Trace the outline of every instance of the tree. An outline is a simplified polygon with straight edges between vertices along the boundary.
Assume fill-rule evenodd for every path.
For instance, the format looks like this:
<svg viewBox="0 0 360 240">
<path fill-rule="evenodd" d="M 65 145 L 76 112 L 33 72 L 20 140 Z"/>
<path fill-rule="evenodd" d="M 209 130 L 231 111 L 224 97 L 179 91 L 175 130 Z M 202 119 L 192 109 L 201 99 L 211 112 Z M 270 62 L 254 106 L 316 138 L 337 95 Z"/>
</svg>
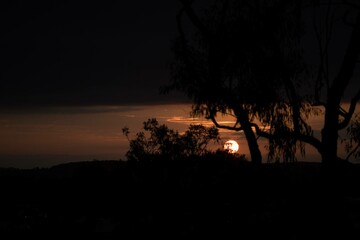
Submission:
<svg viewBox="0 0 360 240">
<path fill-rule="evenodd" d="M 317 44 L 317 49 L 319 56 L 316 63 L 311 66 L 314 77 L 313 82 L 310 86 L 313 92 L 306 96 L 298 91 L 291 94 L 290 97 L 296 101 L 290 101 L 291 112 L 293 113 L 293 127 L 295 130 L 293 136 L 296 140 L 302 141 L 311 145 L 317 149 L 321 156 L 323 163 L 332 165 L 337 163 L 341 160 L 338 156 L 338 148 L 339 132 L 347 127 L 350 141 L 355 142 L 356 134 L 356 129 L 353 123 L 349 126 L 352 121 L 355 111 L 356 106 L 360 98 L 360 88 L 351 96 L 348 110 L 342 109 L 341 104 L 348 99 L 345 95 L 346 88 L 357 85 L 351 85 L 351 81 L 354 81 L 354 72 L 359 61 L 360 47 L 360 5 L 345 0 L 340 2 L 326 1 L 318 1 L 310 2 L 310 6 L 306 1 L 302 8 L 312 15 L 312 20 L 310 24 L 308 21 L 308 29 L 313 26 L 314 30 L 313 42 Z M 307 121 L 301 117 L 301 111 L 310 112 L 314 112 L 314 107 L 323 106 L 324 118 L 324 125 L 321 132 L 321 138 L 318 139 L 311 134 L 305 135 L 297 130 L 295 123 Z M 349 41 L 342 46 L 337 45 L 332 48 L 330 43 L 337 31 L 344 28 L 350 28 Z M 343 57 L 340 62 L 331 64 L 331 57 L 334 50 L 344 49 Z M 350 149 L 355 145 L 347 144 L 346 151 L 355 153 L 357 151 Z M 305 103 L 306 108 L 301 109 L 297 108 L 297 103 Z M 331 68 L 338 69 L 337 72 L 331 73 Z M 337 39 L 346 37 L 337 35 Z M 350 23 L 348 18 L 354 20 Z M 303 46 L 306 48 L 312 48 L 309 46 Z M 309 52 L 311 49 L 304 49 Z M 304 125 L 309 126 L 309 122 Z"/>
<path fill-rule="evenodd" d="M 130 131 L 127 127 L 123 127 L 123 133 L 128 139 L 130 143 L 130 149 L 126 155 L 128 159 L 138 161 L 150 159 L 157 156 L 164 157 L 168 159 L 176 159 L 181 157 L 198 156 L 204 155 L 210 152 L 207 148 L 208 144 L 212 142 L 219 142 L 220 140 L 218 129 L 214 127 L 207 128 L 201 125 L 190 125 L 188 130 L 184 134 L 180 134 L 176 131 L 170 129 L 164 124 L 160 125 L 158 121 L 154 118 L 152 118 L 143 123 L 143 131 L 137 133 L 135 139 L 131 140 L 129 138 Z"/>
<path fill-rule="evenodd" d="M 353 78 L 353 74 L 359 61 L 360 47 L 360 5 L 352 4 L 347 1 L 343 1 L 343 9 L 335 8 L 331 1 L 326 1 L 326 13 L 319 16 L 326 19 L 324 24 L 326 29 L 316 29 L 320 52 L 320 62 L 318 68 L 318 85 L 322 86 L 317 89 L 319 93 L 324 87 L 326 92 L 325 102 L 321 102 L 319 98 L 315 99 L 325 108 L 324 127 L 322 130 L 321 145 L 319 149 L 324 163 L 332 163 L 338 159 L 337 153 L 339 136 L 338 132 L 348 126 L 354 114 L 356 105 L 360 98 L 360 88 L 351 99 L 349 108 L 346 112 L 340 105 L 343 100 L 345 91 Z M 349 26 L 347 16 L 349 13 L 354 14 L 354 21 L 351 25 L 352 31 L 347 46 L 346 45 L 344 56 L 337 73 L 333 79 L 329 75 L 329 45 L 331 38 L 331 29 L 335 15 L 342 15 L 343 27 Z"/>
<path fill-rule="evenodd" d="M 304 153 L 304 143 L 314 146 L 321 155 L 323 163 L 335 163 L 339 159 L 337 155 L 339 131 L 348 127 L 352 121 L 356 106 L 360 98 L 360 89 L 355 92 L 350 101 L 349 109 L 345 110 L 341 106 L 346 89 L 354 79 L 353 74 L 359 61 L 360 45 L 360 5 L 355 1 L 276 1 L 233 1 L 227 0 L 215 1 L 212 8 L 201 17 L 197 14 L 192 5 L 194 1 L 180 0 L 182 7 L 177 17 L 180 38 L 173 48 L 176 58 L 172 67 L 173 81 L 168 90 L 175 89 L 185 92 L 194 101 L 193 114 L 201 114 L 212 120 L 217 127 L 230 129 L 236 131 L 244 131 L 249 147 L 252 161 L 257 164 L 261 162 L 261 156 L 257 142 L 257 136 L 269 139 L 270 157 L 283 154 L 287 158 L 292 159 L 298 146 Z M 338 65 L 338 72 L 332 76 L 329 69 L 330 44 L 335 22 L 351 28 L 351 33 L 342 60 Z M 312 47 L 302 43 L 301 39 L 305 34 L 305 30 L 310 31 L 311 27 L 315 27 L 315 41 L 318 45 L 319 58 L 317 64 L 309 64 L 302 51 L 312 51 Z M 315 137 L 308 120 L 311 115 L 318 114 L 317 106 L 322 106 L 324 110 L 324 124 L 320 140 Z M 225 126 L 218 123 L 216 118 L 218 114 L 232 114 L 236 120 L 235 126 Z M 195 30 L 186 32 L 181 21 L 185 13 Z M 354 139 L 356 128 L 349 127 L 350 138 Z M 308 21 L 307 16 L 312 16 L 312 21 Z M 266 126 L 269 130 L 264 130 L 260 126 Z"/>
<path fill-rule="evenodd" d="M 289 128 L 283 121 L 290 121 L 287 111 L 290 109 L 281 92 L 289 89 L 290 80 L 298 81 L 302 76 L 303 69 L 297 46 L 298 35 L 301 31 L 301 26 L 299 20 L 299 8 L 296 1 L 214 1 L 212 8 L 201 17 L 197 14 L 192 6 L 193 1 L 181 0 L 182 7 L 177 16 L 178 29 L 180 36 L 173 49 L 176 58 L 172 68 L 172 84 L 166 88 L 165 92 L 176 89 L 185 92 L 193 101 L 193 115 L 205 115 L 219 128 L 224 128 L 236 131 L 243 131 L 247 140 L 252 162 L 257 165 L 261 163 L 262 157 L 257 141 L 259 135 L 270 139 L 271 152 L 270 156 L 274 156 L 287 149 L 296 150 L 296 142 L 291 139 L 285 130 Z M 232 126 L 222 125 L 216 120 L 220 114 L 234 116 L 236 124 Z M 195 30 L 184 29 L 182 21 L 185 13 Z M 300 122 L 298 126 L 300 132 L 305 134 L 310 131 Z M 262 131 L 259 124 L 270 126 L 270 132 Z M 293 158 L 295 151 L 286 151 L 286 158 Z M 297 107 L 301 110 L 302 106 L 300 102 Z M 276 141 L 281 137 L 283 141 Z"/>
</svg>

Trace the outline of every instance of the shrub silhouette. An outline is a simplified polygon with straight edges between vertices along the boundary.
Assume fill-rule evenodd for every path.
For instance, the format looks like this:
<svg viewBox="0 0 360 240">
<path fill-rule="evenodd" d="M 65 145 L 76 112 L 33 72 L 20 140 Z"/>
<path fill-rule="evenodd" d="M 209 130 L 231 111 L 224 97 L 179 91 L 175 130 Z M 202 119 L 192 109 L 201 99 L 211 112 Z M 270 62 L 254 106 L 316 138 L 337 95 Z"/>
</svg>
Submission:
<svg viewBox="0 0 360 240">
<path fill-rule="evenodd" d="M 208 144 L 212 142 L 219 142 L 220 140 L 218 129 L 214 127 L 207 128 L 202 125 L 190 125 L 188 129 L 184 134 L 180 134 L 179 132 L 169 128 L 165 124 L 161 124 L 154 118 L 152 118 L 143 123 L 143 131 L 137 132 L 135 139 L 130 140 L 129 138 L 130 130 L 126 127 L 123 128 L 123 133 L 128 139 L 130 143 L 130 148 L 126 155 L 128 160 L 134 160 L 138 161 L 144 159 L 149 159 L 160 156 L 165 157 L 169 159 L 173 159 L 181 157 L 196 156 L 201 156 L 211 152 L 207 148 Z"/>
</svg>

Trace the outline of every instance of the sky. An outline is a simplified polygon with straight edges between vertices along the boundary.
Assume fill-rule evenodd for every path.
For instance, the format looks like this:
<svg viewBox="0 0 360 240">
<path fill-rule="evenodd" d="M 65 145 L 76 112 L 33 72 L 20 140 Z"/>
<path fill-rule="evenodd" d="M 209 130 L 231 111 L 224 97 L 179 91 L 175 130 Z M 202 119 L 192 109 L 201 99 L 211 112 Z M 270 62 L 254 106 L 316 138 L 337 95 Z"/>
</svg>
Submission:
<svg viewBox="0 0 360 240">
<path fill-rule="evenodd" d="M 133 0 L 131 1 L 102 1 L 98 2 L 80 1 L 8 1 L 1 3 L 1 57 L 2 69 L 1 73 L 2 85 L 0 92 L 0 105 L 7 106 L 35 106 L 52 105 L 137 104 L 178 101 L 174 95 L 170 98 L 159 95 L 159 86 L 168 83 L 169 73 L 167 66 L 172 58 L 170 47 L 177 34 L 176 23 L 176 16 L 179 6 L 176 0 L 159 0 L 153 1 Z"/>
<path fill-rule="evenodd" d="M 189 118 L 190 104 L 163 105 L 143 105 L 109 106 L 46 107 L 27 112 L 19 111 L 4 112 L 0 113 L 0 167 L 16 167 L 21 168 L 48 167 L 65 162 L 99 160 L 125 160 L 125 154 L 129 147 L 129 142 L 122 133 L 122 127 L 130 127 L 130 138 L 134 138 L 136 132 L 140 131 L 143 122 L 150 118 L 156 117 L 160 123 L 166 124 L 170 127 L 181 132 L 185 131 L 190 123 L 199 123 L 210 124 L 202 119 Z"/>
<path fill-rule="evenodd" d="M 191 104 L 156 104 L 150 105 L 106 106 L 49 107 L 33 110 L 29 112 L 19 111 L 4 112 L 0 113 L 0 167 L 32 168 L 37 167 L 48 167 L 67 162 L 101 160 L 126 160 L 125 155 L 130 146 L 127 139 L 122 133 L 122 128 L 126 126 L 130 128 L 130 139 L 134 139 L 136 133 L 140 131 L 143 122 L 150 118 L 156 117 L 158 121 L 181 133 L 185 132 L 190 124 L 201 124 L 205 126 L 212 126 L 211 122 L 203 118 L 190 118 Z M 243 154 L 249 159 L 249 152 L 244 134 L 240 132 L 236 132 L 220 129 L 220 135 L 222 140 L 218 143 L 209 144 L 212 150 L 221 149 L 227 140 L 232 139 L 239 143 L 239 149 L 238 153 Z M 312 161 L 320 161 L 319 157 L 314 149 L 309 148 L 306 157 Z M 266 160 L 266 141 L 260 137 L 259 141 L 265 162 Z M 321 127 L 319 119 L 312 119 L 311 123 L 318 135 Z M 234 118 L 219 118 L 219 123 L 224 124 L 234 123 Z M 307 160 L 298 155 L 300 161 Z"/>
<path fill-rule="evenodd" d="M 159 95 L 159 88 L 169 82 L 170 75 L 168 65 L 172 59 L 171 49 L 172 41 L 177 37 L 176 16 L 180 4 L 175 0 L 133 0 L 131 1 L 102 1 L 98 2 L 78 1 L 2 1 L 0 8 L 1 33 L 0 40 L 1 53 L 0 124 L 0 167 L 16 167 L 23 168 L 46 167 L 65 162 L 99 159 L 124 159 L 129 144 L 121 132 L 122 127 L 129 126 L 133 134 L 141 130 L 142 122 L 152 117 L 157 117 L 161 123 L 166 123 L 180 131 L 185 131 L 190 121 L 171 122 L 171 119 L 187 119 L 191 110 L 188 101 L 181 94 Z"/>
<path fill-rule="evenodd" d="M 167 106 L 151 108 L 151 115 L 148 110 L 149 106 L 184 102 L 185 98 L 178 94 L 164 96 L 159 94 L 159 88 L 169 81 L 168 65 L 172 57 L 170 47 L 177 34 L 176 25 L 176 16 L 179 6 L 176 0 L 159 0 L 155 1 L 134 0 L 128 1 L 2 1 L 0 8 L 1 33 L 0 40 L 1 53 L 0 124 L 0 167 L 23 167 L 27 168 L 49 166 L 63 162 L 97 159 L 119 159 L 124 157 L 128 144 L 121 135 L 121 128 L 125 126 L 133 127 L 134 131 L 140 130 L 142 122 L 168 108 Z M 190 110 L 186 110 L 186 117 Z"/>
<path fill-rule="evenodd" d="M 0 110 L 8 108 L 23 108 L 47 106 L 119 105 L 140 104 L 153 104 L 186 102 L 187 98 L 178 92 L 165 96 L 159 94 L 159 87 L 169 83 L 170 77 L 168 64 L 174 59 L 170 48 L 178 35 L 176 23 L 176 15 L 181 7 L 179 0 L 160 0 L 102 1 L 98 2 L 80 1 L 36 1 L 12 0 L 1 2 L 0 9 L 1 34 L 0 39 L 1 52 L 0 56 L 1 66 Z M 330 71 L 331 77 L 335 76 L 342 58 L 351 28 L 338 24 L 342 21 L 335 20 L 336 31 L 332 37 Z M 309 28 L 303 40 L 308 62 L 317 61 L 314 34 Z M 198 0 L 194 2 L 201 6 L 209 1 Z M 190 25 L 185 20 L 185 29 Z M 304 14 L 305 18 L 312 21 L 312 19 Z M 355 81 L 355 85 L 359 87 L 359 81 Z M 354 75 L 359 77 L 359 71 Z"/>
<path fill-rule="evenodd" d="M 156 116 L 161 123 L 165 123 L 181 132 L 191 123 L 210 124 L 204 119 L 189 119 L 191 104 L 182 94 L 159 95 L 159 88 L 169 82 L 170 76 L 168 65 L 172 60 L 171 45 L 177 36 L 176 15 L 181 5 L 175 0 L 88 1 L 19 1 L 13 0 L 0 2 L 0 22 L 1 26 L 0 45 L 1 78 L 0 99 L 0 167 L 18 167 L 23 168 L 46 167 L 65 162 L 98 159 L 123 159 L 128 146 L 127 140 L 121 133 L 121 127 L 128 126 L 133 133 L 140 131 L 142 122 Z M 248 154 L 244 136 L 240 133 L 221 131 L 224 139 L 234 139 L 240 142 L 240 153 Z M 338 50 L 343 44 L 343 39 L 335 39 L 333 47 Z M 341 59 L 341 53 L 336 53 L 335 59 Z M 313 45 L 312 40 L 305 40 L 307 45 Z M 319 122 L 315 122 L 316 130 L 320 129 Z M 262 149 L 266 143 L 261 142 Z M 341 36 L 349 33 L 345 31 Z"/>
</svg>

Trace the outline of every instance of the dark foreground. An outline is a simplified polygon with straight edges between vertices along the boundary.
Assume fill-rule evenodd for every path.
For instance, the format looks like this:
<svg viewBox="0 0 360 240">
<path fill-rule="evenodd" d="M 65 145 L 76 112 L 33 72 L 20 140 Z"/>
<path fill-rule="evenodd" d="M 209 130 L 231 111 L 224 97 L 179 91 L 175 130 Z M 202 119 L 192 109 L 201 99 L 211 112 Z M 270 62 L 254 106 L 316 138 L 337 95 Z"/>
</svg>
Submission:
<svg viewBox="0 0 360 240">
<path fill-rule="evenodd" d="M 190 159 L 175 162 L 157 161 L 150 163 L 137 163 L 114 161 L 97 161 L 59 165 L 48 169 L 19 170 L 11 169 L 0 169 L 1 198 L 0 203 L 0 231 L 15 232 L 23 231 L 60 232 L 113 232 L 120 235 L 129 234 L 137 236 L 164 235 L 168 237 L 185 236 L 241 236 L 250 234 L 252 238 L 263 237 L 281 237 L 287 239 L 306 239 L 314 237 L 336 237 L 343 239 L 356 239 L 360 234 L 360 166 L 343 166 L 331 169 L 323 168 L 319 164 L 299 163 L 284 165 L 270 164 L 257 169 L 240 160 L 202 159 Z"/>
</svg>

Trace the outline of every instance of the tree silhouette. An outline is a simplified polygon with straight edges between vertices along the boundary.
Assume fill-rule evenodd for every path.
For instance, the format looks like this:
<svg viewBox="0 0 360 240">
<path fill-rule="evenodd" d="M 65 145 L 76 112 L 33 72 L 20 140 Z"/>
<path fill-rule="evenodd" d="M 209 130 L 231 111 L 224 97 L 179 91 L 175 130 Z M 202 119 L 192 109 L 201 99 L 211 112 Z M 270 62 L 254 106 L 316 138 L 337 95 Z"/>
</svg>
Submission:
<svg viewBox="0 0 360 240">
<path fill-rule="evenodd" d="M 193 115 L 204 115 L 214 123 L 216 127 L 239 131 L 243 131 L 246 137 L 253 164 L 261 164 L 262 158 L 257 141 L 258 135 L 270 139 L 270 158 L 284 153 L 287 159 L 293 159 L 297 147 L 296 142 L 286 132 L 291 130 L 283 123 L 291 121 L 288 112 L 290 108 L 281 93 L 291 87 L 295 88 L 290 81 L 299 81 L 302 77 L 303 67 L 297 46 L 301 25 L 298 17 L 300 8 L 295 1 L 215 1 L 209 10 L 200 17 L 192 7 L 192 1 L 181 0 L 182 7 L 177 16 L 178 28 L 180 36 L 173 48 L 176 60 L 172 66 L 173 81 L 165 90 L 165 92 L 175 89 L 185 92 L 193 101 Z M 231 126 L 221 124 L 216 120 L 219 114 L 235 116 L 235 124 Z M 182 20 L 186 14 L 195 29 L 184 28 Z M 303 124 L 299 122 L 299 130 L 305 135 L 311 131 Z M 261 126 L 270 126 L 270 132 L 261 130 Z M 297 107 L 301 110 L 302 106 L 300 102 Z"/>
<path fill-rule="evenodd" d="M 360 48 L 360 6 L 357 2 L 345 1 L 336 2 L 328 1 L 315 1 L 309 5 L 305 0 L 302 8 L 311 14 L 313 22 L 308 23 L 307 29 L 313 28 L 315 33 L 313 37 L 313 43 L 316 43 L 319 56 L 316 63 L 312 65 L 309 69 L 314 76 L 310 85 L 312 89 L 312 93 L 306 95 L 298 91 L 292 91 L 289 87 L 289 100 L 291 109 L 288 113 L 293 116 L 292 127 L 294 130 L 291 136 L 295 139 L 309 144 L 316 148 L 322 158 L 322 162 L 326 164 L 336 164 L 341 160 L 338 156 L 338 149 L 339 131 L 347 128 L 349 140 L 345 146 L 350 155 L 346 159 L 357 152 L 357 145 L 351 144 L 358 142 L 357 128 L 355 123 L 359 120 L 353 118 L 356 106 L 360 98 L 360 89 L 358 86 L 350 101 L 349 109 L 345 110 L 340 105 L 348 99 L 344 92 L 351 86 L 356 87 L 354 83 L 354 72 L 358 67 Z M 308 134 L 304 134 L 299 131 L 298 123 L 305 122 L 304 126 L 310 127 L 309 123 L 302 117 L 303 113 L 308 114 L 314 113 L 320 105 L 324 110 L 324 125 L 321 131 L 321 139 L 314 137 L 312 133 Z M 342 48 L 344 49 L 343 58 L 336 66 L 337 72 L 332 74 L 330 68 L 335 67 L 329 63 L 334 59 L 329 58 L 333 54 L 334 48 L 330 47 L 331 40 L 335 38 L 344 38 L 338 29 L 349 28 L 351 33 L 345 46 L 336 46 L 335 51 Z M 310 51 L 311 46 L 304 46 L 305 50 Z M 298 108 L 299 103 L 306 107 L 304 108 Z M 337 28 L 334 27 L 335 23 Z"/>
<path fill-rule="evenodd" d="M 315 94 L 314 104 L 321 105 L 325 108 L 324 125 L 322 131 L 321 144 L 314 145 L 322 156 L 323 163 L 334 163 L 338 158 L 337 154 L 338 146 L 339 131 L 346 128 L 349 124 L 354 114 L 356 105 L 360 98 L 360 88 L 351 99 L 349 108 L 347 111 L 342 108 L 341 104 L 344 98 L 345 91 L 353 79 L 353 74 L 359 61 L 360 47 L 360 6 L 357 2 L 351 3 L 351 1 L 343 1 L 342 8 L 340 8 L 330 1 L 326 1 L 323 8 L 327 11 L 316 12 L 316 17 L 323 21 L 323 26 L 315 26 L 316 33 L 320 55 L 320 60 L 318 66 L 317 86 Z M 329 46 L 332 35 L 332 26 L 336 17 L 342 17 L 342 27 L 352 27 L 351 34 L 347 45 L 345 49 L 344 56 L 339 66 L 339 70 L 333 78 L 329 75 Z M 325 90 L 324 102 L 320 96 L 321 90 Z M 349 15 L 353 17 L 353 22 L 349 24 Z M 316 4 L 315 9 L 322 7 Z"/>
<path fill-rule="evenodd" d="M 123 133 L 130 141 L 130 148 L 126 155 L 128 159 L 138 161 L 152 159 L 160 156 L 169 159 L 175 159 L 181 157 L 200 156 L 210 152 L 206 149 L 210 142 L 219 142 L 220 140 L 218 129 L 214 127 L 207 128 L 201 125 L 190 125 L 188 130 L 184 134 L 180 134 L 176 131 L 169 128 L 165 124 L 160 125 L 156 119 L 152 118 L 143 123 L 143 131 L 137 133 L 135 139 L 130 140 L 129 135 L 130 133 L 127 127 L 123 127 Z"/>
<path fill-rule="evenodd" d="M 172 69 L 173 77 L 170 86 L 165 88 L 165 92 L 176 89 L 185 92 L 193 101 L 193 114 L 203 115 L 212 120 L 217 127 L 230 129 L 236 131 L 244 131 L 250 151 L 252 161 L 257 164 L 261 163 L 261 156 L 257 142 L 257 137 L 266 137 L 269 141 L 269 157 L 293 160 L 298 147 L 304 155 L 304 142 L 316 147 L 322 158 L 323 163 L 334 163 L 339 159 L 337 155 L 339 131 L 348 127 L 352 121 L 356 106 L 360 98 L 360 88 L 352 97 L 347 111 L 341 107 L 346 89 L 353 79 L 353 74 L 359 60 L 360 44 L 360 19 L 358 2 L 342 1 L 334 3 L 330 1 L 283 1 L 279 0 L 267 1 L 236 1 L 224 0 L 214 1 L 210 8 L 203 9 L 203 15 L 194 9 L 194 1 L 180 0 L 182 7 L 177 16 L 178 27 L 180 35 L 179 39 L 174 45 L 175 60 Z M 329 74 L 330 41 L 332 37 L 335 19 L 352 30 L 338 73 L 333 76 Z M 320 139 L 315 137 L 309 121 L 310 116 L 320 114 L 318 106 L 324 106 L 324 125 Z M 234 126 L 221 125 L 217 120 L 217 114 L 233 115 L 236 121 Z M 317 64 L 310 64 L 304 53 L 313 51 L 313 45 L 317 45 L 319 56 Z M 311 46 L 304 44 L 302 39 L 313 27 L 315 31 Z M 182 20 L 186 16 L 194 28 L 185 28 Z M 347 144 L 348 153 L 355 153 L 356 144 Z M 354 128 L 349 127 L 349 137 L 354 141 Z M 311 15 L 312 21 L 306 18 Z"/>
</svg>

